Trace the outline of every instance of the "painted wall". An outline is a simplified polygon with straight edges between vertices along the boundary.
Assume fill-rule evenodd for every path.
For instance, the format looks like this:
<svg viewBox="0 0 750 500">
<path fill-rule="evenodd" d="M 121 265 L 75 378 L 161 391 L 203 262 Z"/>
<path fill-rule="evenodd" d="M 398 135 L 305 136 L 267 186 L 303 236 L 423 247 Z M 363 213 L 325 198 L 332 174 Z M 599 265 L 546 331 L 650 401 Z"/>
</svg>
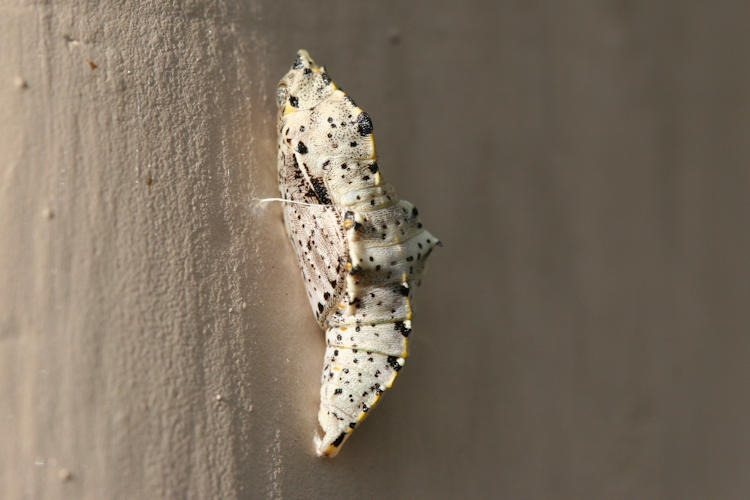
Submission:
<svg viewBox="0 0 750 500">
<path fill-rule="evenodd" d="M 746 3 L 724 8 L 705 2 L 348 2 L 196 1 L 165 4 L 106 2 L 4 2 L 0 10 L 0 365 L 0 498 L 192 498 L 746 498 L 750 490 L 748 298 L 750 70 Z M 434 253 L 420 294 L 410 360 L 396 384 L 333 462 L 312 456 L 323 340 L 310 312 L 277 206 L 259 207 L 253 199 L 275 195 L 275 85 L 301 46 L 307 49 L 373 118 L 381 171 L 419 210 L 425 223 L 446 245 Z"/>
</svg>

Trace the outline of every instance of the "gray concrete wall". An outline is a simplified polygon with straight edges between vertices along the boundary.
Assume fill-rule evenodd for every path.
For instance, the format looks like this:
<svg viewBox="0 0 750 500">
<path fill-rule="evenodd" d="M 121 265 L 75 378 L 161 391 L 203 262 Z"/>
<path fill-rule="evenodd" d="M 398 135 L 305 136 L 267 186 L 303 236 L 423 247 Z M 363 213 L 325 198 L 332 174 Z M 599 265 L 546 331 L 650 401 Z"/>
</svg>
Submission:
<svg viewBox="0 0 750 500">
<path fill-rule="evenodd" d="M 747 37 L 748 4 L 691 2 L 237 2 L 196 0 L 168 5 L 128 2 L 4 2 L 0 11 L 0 498 L 514 498 L 741 499 L 750 495 L 748 283 L 750 48 Z M 381 171 L 418 207 L 427 226 L 446 243 L 433 257 L 419 298 L 410 361 L 394 388 L 333 461 L 320 461 L 311 452 L 323 340 L 310 312 L 277 207 L 257 208 L 252 198 L 275 195 L 275 85 L 300 47 L 306 48 L 374 119 Z"/>
</svg>

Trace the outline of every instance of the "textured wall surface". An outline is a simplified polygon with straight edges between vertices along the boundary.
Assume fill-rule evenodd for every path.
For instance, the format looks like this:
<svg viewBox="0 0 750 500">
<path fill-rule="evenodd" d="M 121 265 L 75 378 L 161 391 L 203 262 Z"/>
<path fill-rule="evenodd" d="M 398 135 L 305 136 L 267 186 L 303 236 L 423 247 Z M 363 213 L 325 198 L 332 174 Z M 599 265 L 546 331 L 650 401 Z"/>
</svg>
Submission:
<svg viewBox="0 0 750 500">
<path fill-rule="evenodd" d="M 741 499 L 750 495 L 749 315 L 750 193 L 750 52 L 746 28 L 750 7 L 743 3 L 613 1 L 533 2 L 233 2 L 4 2 L 0 6 L 0 478 L 1 499 L 197 498 L 688 498 Z M 419 300 L 410 360 L 393 389 L 333 461 L 312 456 L 323 338 L 314 321 L 275 205 L 259 207 L 252 199 L 275 195 L 275 85 L 301 46 L 307 49 L 373 118 L 382 173 L 419 209 L 426 226 L 446 243 L 433 254 Z"/>
</svg>

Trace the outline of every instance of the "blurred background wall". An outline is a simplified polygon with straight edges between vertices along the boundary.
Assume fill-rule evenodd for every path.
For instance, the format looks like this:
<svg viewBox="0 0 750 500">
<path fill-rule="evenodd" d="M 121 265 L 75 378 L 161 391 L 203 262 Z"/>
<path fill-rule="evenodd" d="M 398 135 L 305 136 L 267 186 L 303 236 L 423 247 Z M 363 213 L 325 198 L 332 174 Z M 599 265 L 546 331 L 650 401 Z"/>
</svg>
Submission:
<svg viewBox="0 0 750 500">
<path fill-rule="evenodd" d="M 750 495 L 749 360 L 750 77 L 747 2 L 567 1 L 347 2 L 195 1 L 170 4 L 124 2 L 3 2 L 0 9 L 0 444 L 0 498 L 284 498 L 743 499 Z M 382 174 L 419 207 L 426 226 L 446 243 L 433 256 L 420 294 L 410 359 L 398 382 L 333 462 L 317 460 L 312 453 L 323 337 L 313 320 L 276 205 L 260 208 L 252 199 L 275 195 L 275 84 L 304 47 L 373 118 Z"/>
</svg>

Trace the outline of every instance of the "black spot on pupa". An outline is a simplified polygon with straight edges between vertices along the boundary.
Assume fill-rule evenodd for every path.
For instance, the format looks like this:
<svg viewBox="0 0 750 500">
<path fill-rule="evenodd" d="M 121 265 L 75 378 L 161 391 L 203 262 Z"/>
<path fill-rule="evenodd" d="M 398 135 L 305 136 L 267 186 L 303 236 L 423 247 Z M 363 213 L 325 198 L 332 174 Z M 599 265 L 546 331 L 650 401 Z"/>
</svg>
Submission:
<svg viewBox="0 0 750 500">
<path fill-rule="evenodd" d="M 321 77 L 324 83 L 327 85 L 331 83 L 331 80 L 328 74 L 324 72 L 322 74 L 321 72 Z"/>
<path fill-rule="evenodd" d="M 400 363 L 399 365 L 398 359 L 394 356 L 388 356 L 387 361 L 388 365 L 390 365 L 395 371 L 399 371 L 402 367 Z"/>
<path fill-rule="evenodd" d="M 368 168 L 373 174 L 378 172 L 379 168 L 377 163 L 375 162 L 372 163 L 372 164 L 368 166 Z"/>
<path fill-rule="evenodd" d="M 321 203 L 327 205 L 331 205 L 332 203 L 328 195 L 327 189 L 321 179 L 315 178 L 314 177 L 310 179 L 316 196 Z"/>
<path fill-rule="evenodd" d="M 419 213 L 416 207 L 413 207 L 412 212 L 412 216 L 417 217 Z"/>
<path fill-rule="evenodd" d="M 301 59 L 301 55 L 298 53 L 295 60 L 293 65 L 293 69 L 301 69 L 303 66 L 303 64 Z"/>
<path fill-rule="evenodd" d="M 366 136 L 372 133 L 373 129 L 372 121 L 369 116 L 366 112 L 362 112 L 357 118 L 357 130 L 361 136 Z"/>
<path fill-rule="evenodd" d="M 320 303 L 318 303 L 318 306 L 317 306 L 320 313 L 322 313 L 324 309 L 324 304 Z"/>
<path fill-rule="evenodd" d="M 325 292 L 324 295 L 324 299 L 327 300 L 330 298 L 330 294 L 329 292 Z"/>
<path fill-rule="evenodd" d="M 290 105 L 293 107 L 298 108 L 299 106 L 299 101 L 297 97 L 295 96 L 290 96 L 289 99 Z"/>
<path fill-rule="evenodd" d="M 337 388 L 336 390 L 335 388 L 334 394 L 340 394 L 342 393 L 342 389 L 341 388 Z"/>
<path fill-rule="evenodd" d="M 346 433 L 341 433 L 333 443 L 334 448 L 335 447 L 338 447 L 343 441 L 345 437 Z"/>
<path fill-rule="evenodd" d="M 394 325 L 395 329 L 401 333 L 404 337 L 408 337 L 411 331 L 411 329 L 406 327 L 404 322 L 402 321 L 396 321 Z"/>
<path fill-rule="evenodd" d="M 355 147 L 357 146 L 357 142 L 353 141 L 351 142 L 350 143 L 350 147 L 354 148 Z"/>
<path fill-rule="evenodd" d="M 351 422 L 349 425 L 350 428 L 354 429 L 356 425 L 356 422 Z"/>
<path fill-rule="evenodd" d="M 398 290 L 400 294 L 404 296 L 408 296 L 409 294 L 409 289 L 407 286 L 403 285 L 401 285 Z"/>
<path fill-rule="evenodd" d="M 312 70 L 309 68 L 305 68 L 303 72 L 306 75 L 312 73 Z"/>
<path fill-rule="evenodd" d="M 308 151 L 308 149 L 305 144 L 301 141 L 299 141 L 297 147 L 297 152 L 299 152 L 301 154 L 306 154 Z"/>
<path fill-rule="evenodd" d="M 334 280 L 330 280 L 329 282 L 334 289 L 336 288 L 337 282 Z"/>
</svg>

